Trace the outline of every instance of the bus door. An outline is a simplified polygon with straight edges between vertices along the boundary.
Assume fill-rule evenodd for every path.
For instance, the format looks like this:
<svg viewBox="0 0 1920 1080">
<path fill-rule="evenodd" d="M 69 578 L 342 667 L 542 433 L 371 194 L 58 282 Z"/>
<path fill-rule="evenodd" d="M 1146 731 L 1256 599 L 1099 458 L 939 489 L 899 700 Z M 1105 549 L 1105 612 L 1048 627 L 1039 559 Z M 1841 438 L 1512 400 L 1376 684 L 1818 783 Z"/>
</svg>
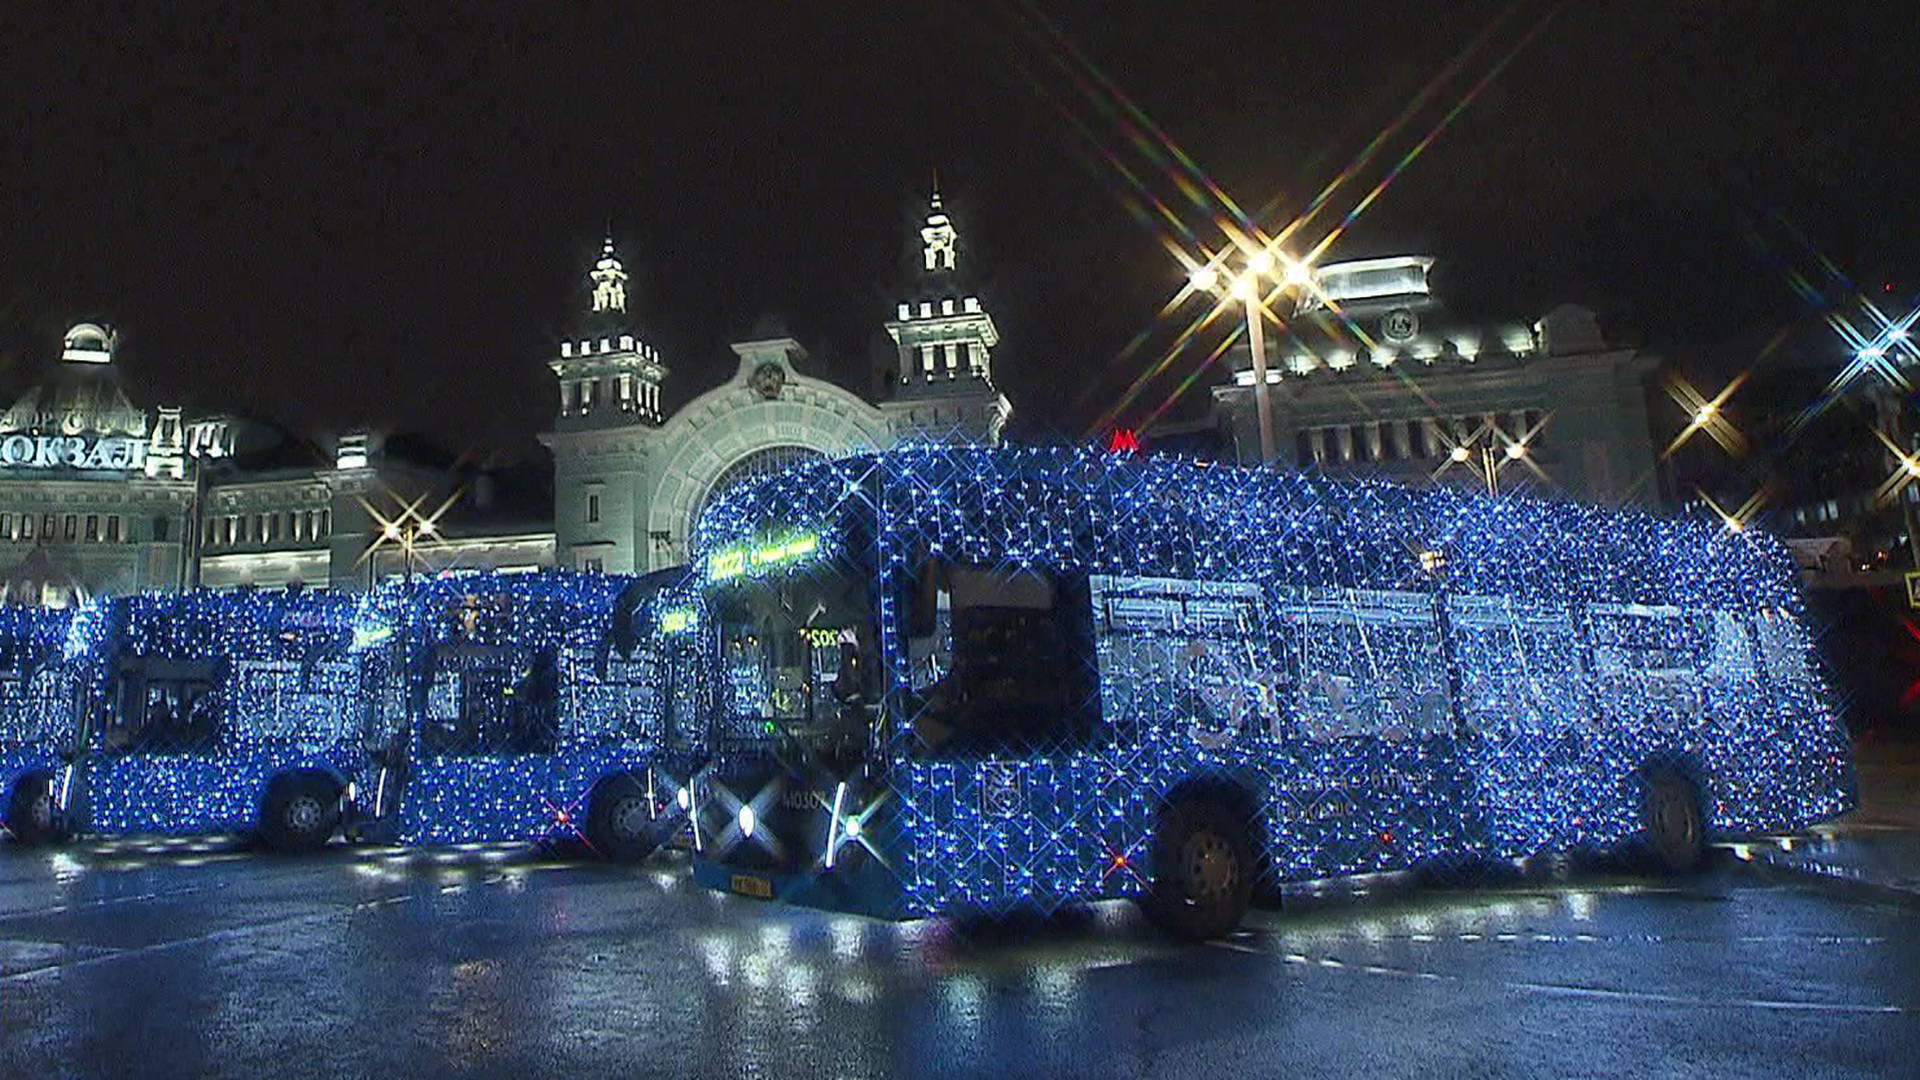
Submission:
<svg viewBox="0 0 1920 1080">
<path fill-rule="evenodd" d="M 219 752 L 224 720 L 219 661 L 204 658 L 184 659 L 121 656 L 114 665 L 105 713 L 93 746 L 96 753 L 87 774 L 87 795 L 95 818 L 94 825 L 112 831 L 165 831 L 177 825 L 188 826 L 196 808 L 182 801 L 193 798 L 192 786 L 181 782 Z"/>
<path fill-rule="evenodd" d="M 1447 669 L 1436 599 L 1432 594 L 1376 590 L 1314 588 L 1288 591 L 1284 603 L 1285 705 L 1276 719 L 1276 743 L 1289 777 L 1279 799 L 1286 827 L 1314 859 L 1311 871 L 1330 874 L 1396 869 L 1460 847 L 1466 828 Z"/>
<path fill-rule="evenodd" d="M 555 648 L 466 640 L 447 641 L 428 650 L 418 684 L 418 720 L 406 760 L 399 765 L 400 808 L 404 832 L 429 842 L 537 837 L 557 817 L 536 777 L 515 781 L 519 791 L 499 784 L 521 770 L 482 766 L 485 760 L 501 763 L 536 756 L 551 758 L 559 744 L 559 662 Z"/>
<path fill-rule="evenodd" d="M 1463 772 L 1470 781 L 1472 815 L 1489 854 L 1509 857 L 1572 844 L 1587 825 L 1578 807 L 1593 805 L 1585 788 L 1594 770 L 1588 767 L 1597 726 L 1576 610 L 1567 602 L 1495 596 L 1449 595 L 1446 599 L 1452 665 L 1455 674 Z"/>
<path fill-rule="evenodd" d="M 911 670 L 902 716 L 917 757 L 940 765 L 911 768 L 903 780 L 912 804 L 928 809 L 933 827 L 958 829 L 971 837 L 965 851 L 934 851 L 931 829 L 916 831 L 908 873 L 931 886 L 928 895 L 1019 897 L 1042 887 L 1071 895 L 1107 888 L 1116 836 L 1101 832 L 1113 825 L 1089 809 L 1121 793 L 1099 790 L 1115 780 L 1113 768 L 1085 752 L 1111 741 L 1096 683 L 1089 577 L 1028 568 L 968 565 L 935 555 L 923 560 L 909 604 L 907 655 Z M 1042 885 L 1024 873 L 1043 864 L 1058 868 Z"/>
</svg>

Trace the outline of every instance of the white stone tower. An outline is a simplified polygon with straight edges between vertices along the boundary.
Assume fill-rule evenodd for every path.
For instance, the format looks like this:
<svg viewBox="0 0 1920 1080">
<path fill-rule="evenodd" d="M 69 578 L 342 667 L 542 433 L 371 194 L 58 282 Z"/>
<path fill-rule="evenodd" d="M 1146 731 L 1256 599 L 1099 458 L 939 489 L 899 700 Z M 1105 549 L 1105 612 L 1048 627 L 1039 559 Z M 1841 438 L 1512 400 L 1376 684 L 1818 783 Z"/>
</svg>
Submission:
<svg viewBox="0 0 1920 1080">
<path fill-rule="evenodd" d="M 668 371 L 654 348 L 636 335 L 628 310 L 627 275 L 609 234 L 589 275 L 589 306 L 574 333 L 560 343 L 560 355 L 549 362 L 560 384 L 560 410 L 556 430 L 584 430 L 623 426 L 638 422 L 658 425 L 662 419 L 660 386 Z"/>
<path fill-rule="evenodd" d="M 992 352 L 999 342 L 998 332 L 977 291 L 965 243 L 944 204 L 936 182 L 922 226 L 908 256 L 910 288 L 886 327 L 898 353 L 891 400 L 882 404 L 896 438 L 947 441 L 997 442 L 1012 408 L 993 383 Z"/>
</svg>

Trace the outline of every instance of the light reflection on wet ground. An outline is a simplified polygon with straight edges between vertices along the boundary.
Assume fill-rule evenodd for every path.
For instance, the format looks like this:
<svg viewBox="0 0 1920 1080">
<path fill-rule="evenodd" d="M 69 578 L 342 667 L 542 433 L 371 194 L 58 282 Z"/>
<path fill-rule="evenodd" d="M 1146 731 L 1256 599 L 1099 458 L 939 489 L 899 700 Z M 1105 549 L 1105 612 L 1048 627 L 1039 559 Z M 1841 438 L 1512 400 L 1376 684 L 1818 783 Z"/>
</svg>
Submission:
<svg viewBox="0 0 1920 1080">
<path fill-rule="evenodd" d="M 172 1072 L 220 1075 L 632 1075 L 1031 1076 L 1266 1075 L 1354 1068 L 1384 1075 L 1769 1075 L 1788 1062 L 1809 1075 L 1893 1075 L 1920 1055 L 1920 910 L 1758 878 L 1736 860 L 1678 884 L 1537 865 L 1470 889 L 1432 889 L 1403 876 L 1292 890 L 1285 912 L 1258 911 L 1240 935 L 1203 947 L 1181 947 L 1152 934 L 1128 904 L 1099 904 L 1047 918 L 886 923 L 711 894 L 692 886 L 674 855 L 635 869 L 566 861 L 511 847 L 335 850 L 310 861 L 257 854 L 236 841 L 121 841 L 47 852 L 0 849 L 0 1075 Z"/>
</svg>

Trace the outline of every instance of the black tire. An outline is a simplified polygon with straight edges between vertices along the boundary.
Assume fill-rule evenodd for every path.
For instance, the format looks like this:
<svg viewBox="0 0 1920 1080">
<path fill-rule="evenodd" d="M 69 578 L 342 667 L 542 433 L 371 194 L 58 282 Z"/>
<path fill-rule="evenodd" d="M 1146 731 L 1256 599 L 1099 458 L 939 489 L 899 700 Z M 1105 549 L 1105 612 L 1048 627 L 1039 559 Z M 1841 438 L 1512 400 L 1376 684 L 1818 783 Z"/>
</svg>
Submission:
<svg viewBox="0 0 1920 1080">
<path fill-rule="evenodd" d="M 291 853 L 312 853 L 325 847 L 339 827 L 341 789 L 330 777 L 315 773 L 299 773 L 280 778 L 271 784 L 262 809 L 259 832 L 266 845 L 276 851 Z"/>
<path fill-rule="evenodd" d="M 1705 830 L 1697 788 L 1687 777 L 1672 768 L 1660 767 L 1646 773 L 1642 807 L 1643 819 L 1642 847 L 1648 860 L 1655 869 L 1672 874 L 1684 873 L 1697 868 L 1703 861 L 1705 850 Z"/>
<path fill-rule="evenodd" d="M 6 824 L 16 841 L 24 845 L 36 845 L 57 843 L 65 839 L 65 834 L 59 823 L 55 809 L 53 776 L 45 772 L 34 772 L 23 775 L 16 781 L 7 806 Z"/>
<path fill-rule="evenodd" d="M 629 774 L 618 774 L 604 779 L 596 786 L 590 802 L 585 832 L 588 842 L 598 856 L 608 860 L 633 862 L 643 860 L 654 851 L 658 843 L 653 808 L 645 790 L 636 778 Z"/>
<path fill-rule="evenodd" d="M 1237 927 L 1250 906 L 1258 867 L 1245 816 L 1214 800 L 1199 798 L 1175 802 L 1162 814 L 1153 839 L 1153 882 L 1142 906 L 1150 919 L 1166 933 L 1183 940 L 1200 941 L 1224 935 Z"/>
</svg>

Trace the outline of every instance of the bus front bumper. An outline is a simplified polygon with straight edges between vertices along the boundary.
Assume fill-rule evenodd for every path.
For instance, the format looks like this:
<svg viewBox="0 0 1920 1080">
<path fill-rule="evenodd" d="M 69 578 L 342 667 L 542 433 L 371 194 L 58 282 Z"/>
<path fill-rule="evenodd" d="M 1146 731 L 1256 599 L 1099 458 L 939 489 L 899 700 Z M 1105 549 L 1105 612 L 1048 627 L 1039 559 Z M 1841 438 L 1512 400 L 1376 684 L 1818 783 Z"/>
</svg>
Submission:
<svg viewBox="0 0 1920 1080">
<path fill-rule="evenodd" d="M 830 872 L 779 871 L 732 865 L 698 855 L 691 862 L 695 882 L 713 890 L 764 900 L 775 900 L 803 907 L 890 919 L 910 918 L 902 909 L 900 893 L 891 875 L 872 858 L 858 867 Z"/>
</svg>

